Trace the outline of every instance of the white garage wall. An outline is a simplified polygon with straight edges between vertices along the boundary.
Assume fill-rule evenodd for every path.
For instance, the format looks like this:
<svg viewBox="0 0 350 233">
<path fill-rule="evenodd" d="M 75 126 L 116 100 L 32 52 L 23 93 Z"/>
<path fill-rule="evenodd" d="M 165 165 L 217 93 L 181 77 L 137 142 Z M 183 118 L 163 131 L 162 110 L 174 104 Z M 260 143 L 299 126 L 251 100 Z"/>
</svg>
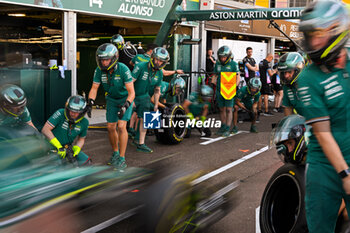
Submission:
<svg viewBox="0 0 350 233">
<path fill-rule="evenodd" d="M 248 47 L 252 47 L 253 51 L 253 57 L 257 63 L 257 64 L 266 57 L 267 53 L 267 43 L 258 42 L 254 42 L 237 40 L 229 40 L 217 39 L 213 39 L 212 44 L 212 48 L 214 52 L 214 57 L 217 58 L 217 51 L 221 46 L 226 45 L 232 50 L 234 56 L 234 60 L 237 62 L 243 59 L 246 55 L 246 48 Z"/>
</svg>

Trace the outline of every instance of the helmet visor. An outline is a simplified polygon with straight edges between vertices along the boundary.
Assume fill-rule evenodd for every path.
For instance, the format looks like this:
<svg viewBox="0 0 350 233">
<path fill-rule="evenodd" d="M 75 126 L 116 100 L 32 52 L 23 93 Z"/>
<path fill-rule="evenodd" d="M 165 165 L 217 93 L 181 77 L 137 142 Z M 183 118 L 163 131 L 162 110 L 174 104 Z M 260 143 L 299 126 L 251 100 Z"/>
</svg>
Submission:
<svg viewBox="0 0 350 233">
<path fill-rule="evenodd" d="M 168 62 L 154 57 L 153 59 L 152 57 L 152 64 L 153 68 L 155 68 L 157 70 L 163 69 L 166 65 L 167 63 Z"/>
<path fill-rule="evenodd" d="M 14 116 L 17 116 L 15 117 L 22 115 L 25 110 L 25 104 L 20 106 L 10 106 L 5 104 L 4 108 L 6 112 Z"/>
<path fill-rule="evenodd" d="M 295 75 L 295 71 L 294 69 L 290 69 L 288 70 L 283 70 L 278 72 L 281 80 L 282 82 L 282 84 L 290 84 L 293 80 Z"/>
<path fill-rule="evenodd" d="M 253 95 L 257 94 L 259 92 L 259 88 L 254 87 L 250 87 L 250 93 Z"/>
<path fill-rule="evenodd" d="M 105 58 L 98 58 L 97 60 L 99 68 L 103 71 L 105 71 L 109 69 L 110 69 L 112 61 L 112 60 L 113 59 L 109 58 L 103 57 Z"/>
</svg>

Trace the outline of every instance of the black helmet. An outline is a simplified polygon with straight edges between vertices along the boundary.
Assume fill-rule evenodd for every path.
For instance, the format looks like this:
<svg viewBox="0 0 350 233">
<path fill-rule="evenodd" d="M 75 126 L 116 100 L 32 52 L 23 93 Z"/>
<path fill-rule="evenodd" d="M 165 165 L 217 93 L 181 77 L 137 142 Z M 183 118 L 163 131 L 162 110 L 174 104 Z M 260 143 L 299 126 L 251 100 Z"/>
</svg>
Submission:
<svg viewBox="0 0 350 233">
<path fill-rule="evenodd" d="M 124 38 L 119 34 L 115 34 L 117 35 L 113 35 L 110 41 L 112 44 L 116 46 L 118 50 L 122 50 L 124 48 L 125 44 Z"/>
<path fill-rule="evenodd" d="M 208 85 L 202 85 L 200 89 L 200 95 L 201 99 L 205 102 L 211 102 L 212 96 L 213 98 L 213 92 L 214 94 L 213 88 Z"/>
<path fill-rule="evenodd" d="M 3 112 L 12 116 L 18 117 L 19 116 L 25 111 L 25 109 L 27 101 L 24 91 L 19 87 L 15 85 L 11 84 L 5 84 L 7 85 L 3 85 L 0 89 L 0 107 Z"/>
<path fill-rule="evenodd" d="M 259 78 L 257 77 L 253 77 L 255 78 L 251 78 L 248 83 L 248 90 L 249 94 L 254 95 L 258 94 L 260 91 L 262 84 Z"/>
<path fill-rule="evenodd" d="M 108 71 L 111 69 L 113 69 L 118 61 L 119 57 L 119 53 L 118 50 L 113 44 L 109 43 L 105 43 L 98 47 L 97 51 L 96 52 L 96 61 L 99 68 L 103 71 Z M 103 65 L 102 62 L 102 60 L 108 60 L 106 59 L 111 59 L 111 60 L 107 65 Z"/>
<path fill-rule="evenodd" d="M 185 80 L 181 77 L 179 76 L 175 76 L 170 82 L 170 88 L 169 86 L 170 91 L 170 95 L 172 96 L 176 96 L 180 95 L 185 92 L 186 88 L 186 84 Z"/>
<path fill-rule="evenodd" d="M 82 96 L 78 95 L 74 96 L 72 96 L 68 98 L 67 103 L 66 101 L 65 109 L 64 113 L 66 118 L 70 124 L 75 124 L 79 122 L 83 119 L 85 114 L 87 111 L 87 105 L 86 101 Z M 70 115 L 70 111 L 75 112 L 80 114 L 74 119 L 72 119 Z"/>
<path fill-rule="evenodd" d="M 349 27 L 350 23 L 348 11 L 344 5 L 339 1 L 316 1 L 311 3 L 308 7 L 304 9 L 299 26 L 299 30 L 304 33 L 304 49 L 312 61 L 319 65 L 323 64 L 327 66 L 332 66 L 335 62 L 340 53 L 341 50 L 345 45 L 349 37 Z M 326 45 L 321 48 L 315 49 L 310 45 L 310 38 L 313 36 L 329 36 L 329 39 Z"/>
<path fill-rule="evenodd" d="M 305 137 L 305 133 L 306 129 L 305 120 L 302 116 L 293 114 L 283 118 L 277 125 L 274 129 L 271 134 L 270 146 L 275 146 L 278 154 L 282 160 L 282 161 L 287 162 L 295 163 L 297 164 L 303 161 L 305 156 L 306 146 Z M 295 147 L 290 151 L 285 143 L 291 140 Z"/>
<path fill-rule="evenodd" d="M 304 59 L 298 52 L 289 52 L 291 53 L 287 53 L 280 57 L 278 64 L 278 69 L 281 80 L 283 84 L 286 84 L 291 85 L 295 83 L 298 78 L 300 74 L 300 73 L 304 67 L 305 66 Z M 291 79 L 286 79 L 285 76 L 285 72 L 289 72 L 290 71 L 294 71 L 294 73 Z"/>
<path fill-rule="evenodd" d="M 164 68 L 169 60 L 170 60 L 170 57 L 168 51 L 164 48 L 160 47 L 156 47 L 152 52 L 150 61 L 152 66 L 155 70 L 160 70 Z M 155 59 L 157 59 L 161 61 L 162 63 L 159 65 L 155 64 L 154 58 Z"/>
<path fill-rule="evenodd" d="M 232 53 L 229 47 L 225 45 L 221 47 L 218 50 L 217 55 L 218 53 L 218 58 L 219 62 L 223 65 L 226 65 L 230 60 L 232 56 Z M 220 58 L 224 58 L 226 59 L 222 62 Z"/>
</svg>

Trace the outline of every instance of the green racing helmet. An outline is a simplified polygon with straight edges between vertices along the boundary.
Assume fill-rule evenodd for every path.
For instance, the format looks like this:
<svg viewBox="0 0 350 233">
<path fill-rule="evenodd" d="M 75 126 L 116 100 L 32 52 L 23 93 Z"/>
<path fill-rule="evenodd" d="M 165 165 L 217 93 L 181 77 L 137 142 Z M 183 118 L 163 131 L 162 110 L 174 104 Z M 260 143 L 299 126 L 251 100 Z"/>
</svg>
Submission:
<svg viewBox="0 0 350 233">
<path fill-rule="evenodd" d="M 80 95 L 76 95 L 68 98 L 67 102 L 66 102 L 64 114 L 66 119 L 68 120 L 69 124 L 75 124 L 79 122 L 83 119 L 85 114 L 87 111 L 87 103 L 85 99 L 81 96 Z M 79 113 L 77 117 L 73 119 L 70 114 L 70 112 L 74 112 Z"/>
<path fill-rule="evenodd" d="M 262 84 L 259 78 L 257 77 L 253 77 L 255 78 L 251 78 L 248 83 L 248 93 L 251 95 L 257 95 L 260 91 Z"/>
<path fill-rule="evenodd" d="M 214 94 L 213 88 L 208 85 L 202 85 L 200 89 L 200 98 L 205 102 L 211 102 L 211 100 L 213 97 L 213 92 Z"/>
<path fill-rule="evenodd" d="M 15 85 L 11 84 L 5 84 L 7 85 L 3 85 L 0 89 L 0 107 L 3 112 L 9 115 L 16 117 L 20 116 L 25 110 L 27 99 L 23 90 L 19 87 Z"/>
<path fill-rule="evenodd" d="M 312 61 L 319 65 L 333 66 L 339 55 L 341 50 L 345 45 L 349 37 L 349 27 L 350 23 L 349 14 L 344 4 L 339 1 L 327 0 L 328 1 L 322 0 L 313 2 L 307 7 L 304 10 L 300 20 L 299 29 L 304 35 L 304 49 Z M 311 37 L 329 37 L 326 45 L 321 48 L 314 49 L 311 43 Z"/>
<path fill-rule="evenodd" d="M 178 76 L 175 76 L 170 82 L 170 88 L 169 86 L 170 91 L 170 95 L 172 96 L 176 96 L 180 95 L 185 92 L 186 88 L 186 82 L 182 77 Z"/>
<path fill-rule="evenodd" d="M 278 69 L 281 80 L 283 84 L 291 85 L 295 83 L 305 65 L 304 58 L 297 52 L 289 52 L 280 57 L 278 64 Z M 292 77 L 287 79 L 285 76 L 285 72 L 291 72 L 289 71 L 294 71 L 294 73 Z"/>
<path fill-rule="evenodd" d="M 221 65 L 225 65 L 229 62 L 232 57 L 232 52 L 228 46 L 225 45 L 219 48 L 217 53 L 218 55 L 218 59 L 221 64 Z M 223 60 L 220 58 L 224 58 L 226 59 L 222 62 L 221 60 Z"/>
<path fill-rule="evenodd" d="M 117 35 L 113 35 L 110 41 L 112 44 L 116 46 L 118 50 L 122 50 L 124 48 L 125 44 L 124 38 L 119 34 L 115 34 Z"/>
<path fill-rule="evenodd" d="M 105 43 L 98 47 L 97 51 L 96 52 L 96 61 L 98 66 L 101 70 L 102 71 L 108 71 L 114 68 L 117 63 L 119 58 L 119 54 L 118 50 L 113 44 L 109 43 Z M 102 61 L 105 60 L 107 60 L 110 59 L 110 62 L 106 65 L 104 65 Z"/>
<path fill-rule="evenodd" d="M 154 49 L 151 55 L 150 63 L 154 70 L 160 70 L 164 68 L 168 62 L 169 62 L 170 58 L 168 51 L 164 48 L 160 47 L 158 47 Z M 160 64 L 156 64 L 155 61 L 155 59 L 159 60 L 161 62 Z"/>
<path fill-rule="evenodd" d="M 306 129 L 305 118 L 299 115 L 294 114 L 285 117 L 280 121 L 279 121 L 277 125 L 273 130 L 271 134 L 270 141 L 270 147 L 276 147 L 278 154 L 282 161 L 287 162 L 298 164 L 302 162 L 305 158 L 306 146 L 305 135 Z M 286 144 L 288 140 L 292 140 L 291 145 L 293 145 L 291 151 L 288 150 L 288 146 Z"/>
</svg>

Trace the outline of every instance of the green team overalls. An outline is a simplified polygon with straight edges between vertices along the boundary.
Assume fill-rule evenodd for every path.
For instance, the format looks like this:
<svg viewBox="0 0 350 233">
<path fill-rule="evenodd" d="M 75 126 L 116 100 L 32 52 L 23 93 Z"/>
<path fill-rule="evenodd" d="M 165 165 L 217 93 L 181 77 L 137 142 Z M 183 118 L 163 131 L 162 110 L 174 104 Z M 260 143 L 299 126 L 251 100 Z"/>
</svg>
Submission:
<svg viewBox="0 0 350 233">
<path fill-rule="evenodd" d="M 26 106 L 25 109 L 23 113 L 19 116 L 18 117 L 9 115 L 0 111 L 0 126 L 4 125 L 11 126 L 12 126 L 23 123 L 27 123 L 31 121 L 31 117 L 29 112 Z"/>
<path fill-rule="evenodd" d="M 136 65 L 141 62 L 149 62 L 150 60 L 150 56 L 146 53 L 144 54 L 137 54 L 137 55 L 133 57 L 131 61 Z"/>
<path fill-rule="evenodd" d="M 132 82 L 132 77 L 131 73 L 129 69 L 125 64 L 118 62 L 112 74 L 107 73 L 102 71 L 97 67 L 95 71 L 93 82 L 98 84 L 102 84 L 103 87 L 106 93 L 106 104 L 107 102 L 106 111 L 106 116 L 107 122 L 112 123 L 119 121 L 117 120 L 122 120 L 129 121 L 131 117 L 132 111 L 132 103 L 125 113 L 122 119 L 118 119 L 118 113 L 121 107 L 125 102 L 128 96 L 128 92 L 125 86 L 126 83 Z"/>
<path fill-rule="evenodd" d="M 150 108 L 150 94 L 154 95 L 153 94 L 155 87 L 160 87 L 163 79 L 163 74 L 161 70 L 155 71 L 152 68 L 149 62 L 141 62 L 136 65 L 132 73 L 133 79 L 135 80 L 134 84 L 135 92 L 135 96 L 136 112 L 139 118 L 143 118 L 144 112 L 148 112 Z"/>
<path fill-rule="evenodd" d="M 89 121 L 85 118 L 82 119 L 82 120 L 75 124 L 70 125 L 64 114 L 64 110 L 63 108 L 58 110 L 48 119 L 47 123 L 54 128 L 52 132 L 54 135 L 62 145 L 64 148 L 66 144 L 67 145 L 71 145 L 78 136 L 82 138 L 86 137 L 89 124 Z M 84 153 L 85 152 L 80 151 L 80 152 L 76 157 L 79 164 L 80 165 L 82 165 L 86 163 L 90 160 L 89 156 Z"/>
<path fill-rule="evenodd" d="M 303 106 L 302 102 L 298 96 L 297 91 L 297 90 L 294 86 L 288 85 L 283 85 L 283 99 L 282 104 L 283 106 L 293 108 L 298 114 L 302 115 L 302 110 Z M 299 79 L 301 78 L 300 76 Z"/>
<path fill-rule="evenodd" d="M 251 95 L 248 91 L 248 87 L 246 86 L 245 86 L 238 90 L 236 97 L 236 99 L 240 100 L 240 102 L 244 104 L 244 105 L 248 110 L 252 110 L 253 104 L 258 102 L 261 95 L 260 91 L 256 94 L 255 95 Z"/>
<path fill-rule="evenodd" d="M 302 113 L 306 120 L 307 124 L 328 120 L 330 122 L 331 132 L 341 151 L 346 162 L 350 167 L 350 106 L 349 102 L 350 98 L 350 80 L 349 76 L 350 70 L 350 62 L 348 58 L 346 65 L 346 70 L 334 68 L 331 73 L 324 73 L 315 64 L 311 64 L 302 71 L 301 76 L 297 81 L 298 87 L 298 95 L 303 104 L 303 109 Z M 305 197 L 306 213 L 309 229 L 313 232 L 333 232 L 338 215 L 339 208 L 343 198 L 345 202 L 348 213 L 350 213 L 350 196 L 346 194 L 343 188 L 342 181 L 338 174 L 325 155 L 312 130 L 308 147 L 306 177 L 306 190 Z"/>
<path fill-rule="evenodd" d="M 196 92 L 192 92 L 187 100 L 191 102 L 191 105 L 189 105 L 189 109 L 190 111 L 193 115 L 195 117 L 201 116 L 203 109 L 205 105 L 208 105 L 208 108 L 210 108 L 210 103 L 206 102 L 200 100 L 199 94 Z"/>
</svg>

